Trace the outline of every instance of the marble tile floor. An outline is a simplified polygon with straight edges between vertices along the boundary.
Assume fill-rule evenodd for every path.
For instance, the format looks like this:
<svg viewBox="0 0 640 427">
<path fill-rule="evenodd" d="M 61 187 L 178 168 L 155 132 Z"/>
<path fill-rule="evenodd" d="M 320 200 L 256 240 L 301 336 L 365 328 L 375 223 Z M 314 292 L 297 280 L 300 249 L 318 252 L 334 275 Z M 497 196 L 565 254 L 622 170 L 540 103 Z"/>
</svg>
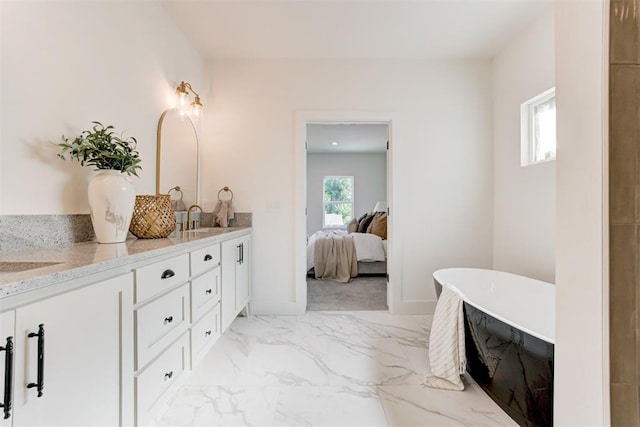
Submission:
<svg viewBox="0 0 640 427">
<path fill-rule="evenodd" d="M 429 373 L 427 342 L 432 316 L 395 316 L 386 311 L 308 312 L 302 316 L 255 316 L 237 318 L 231 326 L 173 396 L 168 408 L 156 421 L 157 426 L 475 426 L 516 425 L 470 378 L 466 378 L 467 388 L 462 392 L 437 390 L 421 387 L 422 378 Z"/>
</svg>

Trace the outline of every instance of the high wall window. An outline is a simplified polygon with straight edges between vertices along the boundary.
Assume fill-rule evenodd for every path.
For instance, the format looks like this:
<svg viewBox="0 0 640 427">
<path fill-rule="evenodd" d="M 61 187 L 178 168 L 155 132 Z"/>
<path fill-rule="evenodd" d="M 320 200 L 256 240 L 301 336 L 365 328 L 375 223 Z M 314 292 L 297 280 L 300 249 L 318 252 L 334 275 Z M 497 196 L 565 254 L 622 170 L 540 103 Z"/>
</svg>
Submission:
<svg viewBox="0 0 640 427">
<path fill-rule="evenodd" d="M 552 88 L 533 98 L 521 104 L 521 166 L 526 166 L 547 161 L 554 160 L 556 156 L 556 107 L 555 88 Z"/>
<path fill-rule="evenodd" d="M 325 176 L 323 180 L 323 228 L 344 228 L 350 222 L 353 217 L 354 205 L 353 199 L 354 189 L 354 176 Z"/>
</svg>

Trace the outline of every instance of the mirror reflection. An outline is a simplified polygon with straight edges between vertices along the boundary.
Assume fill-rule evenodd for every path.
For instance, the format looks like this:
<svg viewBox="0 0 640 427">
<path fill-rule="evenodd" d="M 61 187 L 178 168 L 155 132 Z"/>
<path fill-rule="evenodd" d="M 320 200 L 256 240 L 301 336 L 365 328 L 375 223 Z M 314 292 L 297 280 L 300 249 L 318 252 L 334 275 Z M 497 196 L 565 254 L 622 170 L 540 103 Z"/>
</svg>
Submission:
<svg viewBox="0 0 640 427">
<path fill-rule="evenodd" d="M 178 202 L 178 208 L 185 206 L 190 206 L 198 203 L 198 142 L 196 130 L 194 124 L 188 115 L 182 114 L 177 108 L 164 111 L 159 119 L 157 137 L 157 161 L 156 194 L 167 194 L 176 187 L 180 187 L 180 191 L 171 191 L 170 195 L 173 201 L 183 196 L 183 204 Z"/>
</svg>

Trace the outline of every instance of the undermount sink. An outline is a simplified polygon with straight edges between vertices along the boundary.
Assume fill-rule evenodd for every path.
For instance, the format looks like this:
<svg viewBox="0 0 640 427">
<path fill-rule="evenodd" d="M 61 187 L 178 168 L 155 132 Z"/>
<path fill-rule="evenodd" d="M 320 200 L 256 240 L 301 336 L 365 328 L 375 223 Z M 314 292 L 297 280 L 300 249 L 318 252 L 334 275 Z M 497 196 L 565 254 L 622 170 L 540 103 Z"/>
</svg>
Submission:
<svg viewBox="0 0 640 427">
<path fill-rule="evenodd" d="M 21 272 L 45 267 L 58 264 L 62 262 L 31 262 L 9 261 L 0 261 L 0 272 Z"/>
</svg>

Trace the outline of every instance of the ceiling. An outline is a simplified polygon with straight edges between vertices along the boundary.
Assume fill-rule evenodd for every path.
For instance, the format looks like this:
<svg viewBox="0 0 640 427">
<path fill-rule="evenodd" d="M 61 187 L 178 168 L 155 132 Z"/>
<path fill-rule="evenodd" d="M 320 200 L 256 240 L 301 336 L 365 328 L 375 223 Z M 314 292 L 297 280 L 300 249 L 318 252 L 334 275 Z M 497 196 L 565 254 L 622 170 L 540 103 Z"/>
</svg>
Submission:
<svg viewBox="0 0 640 427">
<path fill-rule="evenodd" d="M 307 124 L 307 153 L 318 153 L 354 154 L 359 153 L 385 153 L 388 139 L 388 124 L 367 124 L 359 123 L 357 124 Z M 335 141 L 337 145 L 332 144 Z"/>
<path fill-rule="evenodd" d="M 205 59 L 232 58 L 397 59 L 433 59 L 492 58 L 516 35 L 552 6 L 552 0 L 345 0 L 236 0 L 232 1 L 204 0 L 160 0 L 169 15 Z"/>
</svg>

